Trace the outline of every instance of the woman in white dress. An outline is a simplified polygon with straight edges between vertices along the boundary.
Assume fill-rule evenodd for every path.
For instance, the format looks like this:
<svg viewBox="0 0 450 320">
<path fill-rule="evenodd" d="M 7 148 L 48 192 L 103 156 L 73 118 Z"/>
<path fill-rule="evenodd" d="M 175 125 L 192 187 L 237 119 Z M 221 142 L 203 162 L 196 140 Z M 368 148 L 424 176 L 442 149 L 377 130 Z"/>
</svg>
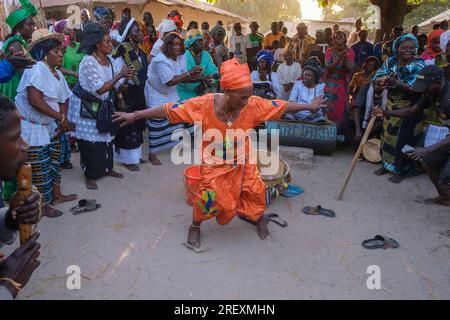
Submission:
<svg viewBox="0 0 450 320">
<path fill-rule="evenodd" d="M 135 75 L 130 68 L 124 66 L 121 70 L 117 70 L 109 58 L 113 48 L 113 44 L 108 32 L 103 29 L 99 24 L 91 23 L 85 27 L 80 45 L 79 51 L 87 54 L 80 63 L 79 72 L 79 82 L 75 87 L 69 105 L 69 120 L 76 124 L 75 136 L 76 136 L 80 152 L 80 163 L 85 175 L 87 189 L 93 190 L 98 189 L 96 181 L 104 176 L 123 178 L 123 175 L 113 170 L 113 146 L 112 142 L 117 128 L 111 127 L 105 129 L 99 122 L 98 115 L 102 109 L 111 115 L 115 110 L 114 96 L 117 90 L 124 90 L 122 84 L 124 78 L 131 78 Z"/>
<path fill-rule="evenodd" d="M 254 87 L 255 91 L 255 95 L 260 96 L 264 98 L 271 99 L 279 98 L 281 95 L 281 90 L 278 78 L 277 73 L 272 71 L 272 67 L 275 61 L 274 60 L 273 53 L 269 50 L 264 49 L 258 52 L 257 56 L 258 66 L 257 70 L 251 72 L 251 77 Z"/>
<path fill-rule="evenodd" d="M 52 33 L 46 29 L 39 29 L 33 33 L 32 42 L 29 47 L 29 51 L 34 59 L 38 61 L 31 69 L 26 69 L 23 74 L 17 90 L 16 104 L 22 119 L 21 124 L 22 128 L 21 137 L 29 144 L 28 155 L 28 161 L 32 167 L 32 182 L 38 189 L 42 196 L 44 215 L 52 218 L 62 215 L 62 211 L 52 208 L 49 204 L 56 205 L 63 202 L 72 201 L 78 197 L 74 194 L 70 195 L 62 195 L 60 185 L 61 179 L 60 175 L 61 147 L 59 136 L 67 131 L 68 126 L 66 102 L 72 94 L 63 75 L 57 68 L 62 65 L 63 51 L 62 45 L 64 38 L 63 34 Z"/>
<path fill-rule="evenodd" d="M 149 89 L 145 91 L 146 97 L 147 107 L 150 108 L 172 102 L 179 102 L 179 97 L 176 88 L 176 84 L 194 82 L 200 79 L 203 68 L 196 66 L 188 72 L 186 71 L 185 48 L 184 43 L 180 35 L 175 32 L 167 34 L 164 40 L 164 44 L 162 48 L 162 52 L 152 59 L 148 71 L 148 79 Z M 175 130 L 184 128 L 184 124 L 171 125 L 167 120 L 151 119 L 147 121 L 149 132 L 149 153 L 148 160 L 154 165 L 162 165 L 156 155 L 159 152 L 170 149 L 180 142 L 171 140 L 172 134 Z"/>
<path fill-rule="evenodd" d="M 319 82 L 322 76 L 322 71 L 320 61 L 317 59 L 310 58 L 305 64 L 303 71 L 303 78 L 295 81 L 294 86 L 289 97 L 289 101 L 307 104 L 324 94 L 324 83 Z M 298 111 L 295 114 L 291 113 L 286 113 L 283 118 L 290 120 L 296 120 L 314 122 L 326 121 L 326 117 L 321 108 L 317 112 L 313 113 L 307 110 Z"/>
</svg>

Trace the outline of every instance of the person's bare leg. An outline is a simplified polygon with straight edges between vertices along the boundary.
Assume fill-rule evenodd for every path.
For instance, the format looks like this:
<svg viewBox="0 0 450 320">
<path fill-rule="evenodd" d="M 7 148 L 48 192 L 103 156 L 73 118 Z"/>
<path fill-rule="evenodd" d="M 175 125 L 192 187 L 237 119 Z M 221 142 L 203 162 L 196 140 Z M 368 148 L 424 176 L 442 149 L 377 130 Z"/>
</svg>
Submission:
<svg viewBox="0 0 450 320">
<path fill-rule="evenodd" d="M 46 204 L 42 207 L 42 215 L 49 218 L 55 218 L 60 216 L 64 213 L 62 211 L 52 208 L 50 205 Z"/>
<path fill-rule="evenodd" d="M 56 205 L 61 203 L 66 202 L 72 201 L 77 199 L 77 195 L 76 194 L 64 195 L 61 192 L 61 190 L 60 185 L 54 184 L 53 187 L 53 200 L 51 203 L 52 205 Z"/>
<path fill-rule="evenodd" d="M 150 153 L 149 152 L 148 159 L 152 165 L 158 166 L 162 165 L 162 164 L 158 158 L 157 159 L 156 154 Z"/>
<path fill-rule="evenodd" d="M 256 226 L 258 235 L 262 241 L 263 240 L 271 233 L 268 231 L 267 223 L 265 220 L 263 214 L 259 220 L 258 219 Z"/>
<path fill-rule="evenodd" d="M 375 171 L 374 174 L 378 176 L 384 175 L 385 174 L 389 172 L 383 167 L 381 167 L 381 168 Z"/>
<path fill-rule="evenodd" d="M 193 221 L 189 228 L 188 236 L 187 241 L 188 244 L 196 248 L 200 248 L 201 244 L 200 237 L 200 228 L 201 222 L 199 222 Z"/>
<path fill-rule="evenodd" d="M 406 176 L 402 174 L 394 174 L 393 176 L 388 179 L 391 183 L 397 184 L 401 183 Z"/>
<path fill-rule="evenodd" d="M 449 184 L 443 181 L 439 180 L 438 184 L 439 186 L 439 190 L 441 191 L 439 199 L 436 201 L 436 205 L 437 204 L 445 206 L 450 206 L 450 188 Z"/>
<path fill-rule="evenodd" d="M 441 187 L 439 180 L 439 171 L 438 171 L 434 169 L 430 166 L 425 163 L 426 162 L 421 161 L 422 166 L 426 173 L 438 192 L 439 196 L 439 199 L 441 196 L 445 196 L 444 192 Z"/>
</svg>

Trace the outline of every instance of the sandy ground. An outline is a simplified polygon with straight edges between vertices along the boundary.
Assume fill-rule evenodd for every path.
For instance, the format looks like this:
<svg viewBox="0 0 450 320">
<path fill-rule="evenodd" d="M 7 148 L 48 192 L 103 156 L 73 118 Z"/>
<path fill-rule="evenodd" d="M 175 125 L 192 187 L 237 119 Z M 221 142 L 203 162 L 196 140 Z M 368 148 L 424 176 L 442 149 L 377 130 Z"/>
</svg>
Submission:
<svg viewBox="0 0 450 320">
<path fill-rule="evenodd" d="M 63 192 L 78 193 L 79 198 L 96 198 L 103 206 L 97 211 L 74 216 L 67 211 L 74 203 L 58 206 L 67 212 L 57 219 L 44 218 L 39 225 L 41 233 L 41 266 L 33 275 L 28 285 L 19 295 L 19 299 L 368 299 L 450 299 L 450 239 L 440 235 L 438 231 L 450 228 L 450 208 L 423 205 L 413 201 L 418 195 L 433 196 L 435 191 L 426 176 L 411 178 L 398 185 L 389 183 L 386 176 L 376 178 L 372 173 L 378 166 L 366 163 L 358 164 L 342 202 L 334 200 L 340 182 L 351 159 L 351 153 L 339 151 L 332 157 L 315 157 L 313 165 L 292 166 L 293 182 L 305 188 L 306 192 L 301 196 L 291 199 L 280 198 L 268 208 L 268 212 L 277 212 L 290 223 L 286 229 L 270 224 L 271 235 L 264 242 L 259 239 L 253 227 L 237 219 L 227 226 L 220 226 L 213 220 L 202 227 L 202 240 L 208 251 L 199 254 L 192 252 L 183 246 L 191 219 L 191 208 L 185 204 L 182 167 L 171 164 L 169 154 L 162 155 L 164 166 L 156 167 L 146 164 L 139 173 L 131 173 L 119 165 L 115 168 L 127 176 L 124 180 L 105 178 L 99 181 L 100 190 L 91 193 L 85 189 L 77 153 L 73 157 L 74 169 L 63 171 Z M 399 249 L 365 250 L 360 242 L 381 233 L 394 238 L 401 244 Z M 306 215 L 301 212 L 304 205 L 319 205 L 336 210 L 336 219 Z M 66 286 L 68 265 L 79 265 L 82 274 L 80 290 L 69 290 Z M 371 265 L 378 265 L 381 270 L 381 290 L 369 290 L 366 285 L 367 269 Z"/>
</svg>

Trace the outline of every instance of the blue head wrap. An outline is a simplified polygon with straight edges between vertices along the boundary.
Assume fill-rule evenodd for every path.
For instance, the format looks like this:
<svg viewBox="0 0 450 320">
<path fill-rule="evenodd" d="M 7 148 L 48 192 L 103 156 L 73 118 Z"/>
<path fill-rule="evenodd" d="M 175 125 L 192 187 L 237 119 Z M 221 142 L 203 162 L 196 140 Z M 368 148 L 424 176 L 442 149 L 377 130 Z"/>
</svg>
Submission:
<svg viewBox="0 0 450 320">
<path fill-rule="evenodd" d="M 398 54 L 398 49 L 401 44 L 403 42 L 408 40 L 413 41 L 416 48 L 416 53 L 417 55 L 418 45 L 418 41 L 416 37 L 412 34 L 408 33 L 397 38 L 394 42 L 392 46 L 393 54 L 396 55 Z"/>
<path fill-rule="evenodd" d="M 273 54 L 270 50 L 264 49 L 258 52 L 256 57 L 258 62 L 259 61 L 262 59 L 266 60 L 270 67 L 274 62 L 274 58 Z"/>
<path fill-rule="evenodd" d="M 102 6 L 98 6 L 100 7 L 95 7 L 94 10 L 93 14 L 97 21 L 99 21 L 109 14 L 110 14 L 110 11 L 106 8 Z"/>
</svg>

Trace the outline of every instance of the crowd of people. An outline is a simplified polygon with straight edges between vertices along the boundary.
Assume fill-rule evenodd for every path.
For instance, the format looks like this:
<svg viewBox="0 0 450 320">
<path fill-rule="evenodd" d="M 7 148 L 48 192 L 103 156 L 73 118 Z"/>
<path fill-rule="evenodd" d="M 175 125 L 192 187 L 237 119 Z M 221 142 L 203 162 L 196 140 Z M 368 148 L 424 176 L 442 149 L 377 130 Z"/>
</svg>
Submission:
<svg viewBox="0 0 450 320">
<path fill-rule="evenodd" d="M 80 25 L 71 27 L 65 19 L 36 31 L 37 9 L 27 0 L 19 0 L 22 6 L 10 14 L 6 21 L 11 30 L 2 46 L 0 65 L 0 124 L 2 150 L 8 150 L 8 159 L 1 158 L 0 177 L 4 181 L 2 200 L 11 201 L 17 188 L 14 173 L 25 159 L 32 165 L 32 182 L 39 192 L 43 216 L 53 218 L 64 214 L 54 205 L 77 199 L 77 194 L 65 195 L 61 189 L 61 169 L 72 169 L 71 152 L 79 152 L 86 188 L 92 190 L 98 189 L 97 180 L 106 177 L 121 179 L 125 177 L 113 168 L 118 162 L 130 171 L 139 171 L 141 163 L 163 165 L 157 155 L 180 142 L 172 140 L 173 131 L 181 129 L 195 130 L 194 121 L 202 121 L 204 129 L 215 128 L 225 132 L 227 128 L 250 129 L 266 120 L 283 118 L 288 121 L 334 122 L 356 149 L 371 116 L 379 117 L 370 137 L 381 138 L 381 167 L 375 174 L 393 173 L 389 181 L 399 184 L 406 176 L 416 174 L 423 168 L 437 189 L 439 197 L 424 200 L 429 204 L 450 205 L 450 137 L 429 146 L 423 146 L 424 125 L 429 122 L 444 128 L 450 128 L 450 33 L 446 22 L 438 25 L 429 35 L 420 34 L 416 25 L 408 34 L 398 25 L 377 44 L 370 43 L 361 18 L 355 22 L 355 30 L 350 35 L 336 27 L 318 31 L 312 38 L 305 23 L 298 23 L 296 34 L 289 38 L 283 22 L 273 22 L 267 35 L 260 34 L 258 22 L 250 23 L 250 33 L 245 34 L 241 23 L 235 23 L 229 35 L 220 20 L 211 30 L 208 22 L 191 21 L 185 30 L 181 14 L 174 9 L 155 28 L 152 13 L 144 12 L 141 22 L 132 17 L 130 8 L 123 9 L 119 22 L 115 20 L 115 12 L 105 7 L 96 7 L 92 14 L 84 8 Z M 202 167 L 202 182 L 188 236 L 187 247 L 200 249 L 200 223 L 213 217 L 221 224 L 227 224 L 238 212 L 255 225 L 262 240 L 268 235 L 267 222 L 263 217 L 266 202 L 264 188 L 254 165 Z M 0 264 L 0 290 L 6 288 L 8 292 L 1 292 L 0 297 L 14 296 L 38 264 L 37 235 L 16 251 L 16 259 L 28 259 L 34 268 L 18 265 L 20 278 L 10 278 L 12 266 Z M 17 210 L 0 210 L 0 243 L 11 243 L 19 221 L 36 222 L 39 197 L 34 192 Z M 148 130 L 148 159 L 143 158 L 144 133 Z M 404 151 L 405 146 L 413 147 L 409 153 Z"/>
</svg>

